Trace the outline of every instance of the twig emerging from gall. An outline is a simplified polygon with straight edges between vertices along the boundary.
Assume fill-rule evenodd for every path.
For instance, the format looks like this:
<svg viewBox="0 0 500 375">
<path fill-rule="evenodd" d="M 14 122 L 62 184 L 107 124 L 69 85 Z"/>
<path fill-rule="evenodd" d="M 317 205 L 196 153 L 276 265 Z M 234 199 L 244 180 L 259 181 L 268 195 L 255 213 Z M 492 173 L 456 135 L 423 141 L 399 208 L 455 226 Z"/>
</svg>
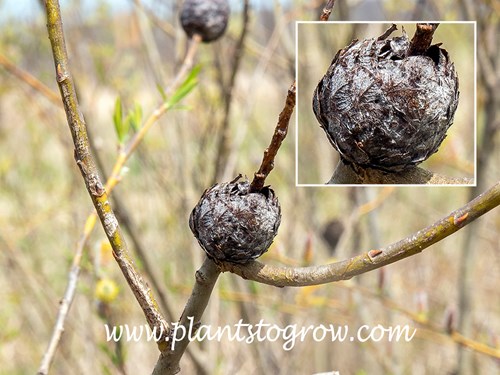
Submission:
<svg viewBox="0 0 500 375">
<path fill-rule="evenodd" d="M 425 53 L 431 45 L 433 37 L 435 31 L 439 25 L 438 23 L 417 23 L 415 33 L 410 43 L 410 47 L 408 53 L 409 56 L 421 55 Z"/>
<path fill-rule="evenodd" d="M 397 28 L 396 24 L 392 24 L 384 33 L 377 38 L 378 41 L 383 40 L 384 40 L 392 34 L 393 32 L 397 30 Z"/>
<path fill-rule="evenodd" d="M 296 98 L 296 85 L 294 81 L 288 90 L 285 106 L 279 116 L 278 122 L 269 147 L 265 150 L 262 162 L 258 172 L 255 173 L 254 178 L 251 184 L 250 189 L 251 192 L 256 192 L 261 190 L 264 186 L 265 180 L 274 167 L 274 160 L 279 149 L 288 131 L 289 122 L 295 106 Z"/>
<path fill-rule="evenodd" d="M 372 250 L 346 260 L 325 265 L 297 268 L 265 265 L 257 261 L 253 261 L 244 266 L 227 263 L 223 264 L 223 271 L 229 271 L 237 274 L 243 278 L 278 287 L 290 286 L 297 287 L 323 284 L 343 280 L 347 280 L 353 277 L 417 254 L 435 243 L 440 241 L 494 208 L 500 205 L 500 182 L 497 182 L 494 186 L 474 199 L 466 205 L 453 212 L 431 225 L 393 244 L 381 249 Z"/>
<path fill-rule="evenodd" d="M 296 100 L 296 82 L 294 81 L 288 90 L 287 96 L 285 102 L 285 106 L 279 116 L 278 122 L 270 144 L 268 148 L 264 152 L 263 160 L 259 169 L 254 175 L 254 178 L 250 186 L 250 192 L 255 192 L 259 191 L 263 188 L 267 177 L 274 167 L 274 160 L 281 145 L 288 131 L 289 122 L 295 106 Z M 319 19 L 322 21 L 327 21 L 332 11 L 332 9 L 335 3 L 335 0 L 328 0 Z"/>
<path fill-rule="evenodd" d="M 328 21 L 330 16 L 332 12 L 333 7 L 335 3 L 335 0 L 328 0 L 327 3 L 324 8 L 321 15 L 320 16 L 320 21 Z"/>
</svg>

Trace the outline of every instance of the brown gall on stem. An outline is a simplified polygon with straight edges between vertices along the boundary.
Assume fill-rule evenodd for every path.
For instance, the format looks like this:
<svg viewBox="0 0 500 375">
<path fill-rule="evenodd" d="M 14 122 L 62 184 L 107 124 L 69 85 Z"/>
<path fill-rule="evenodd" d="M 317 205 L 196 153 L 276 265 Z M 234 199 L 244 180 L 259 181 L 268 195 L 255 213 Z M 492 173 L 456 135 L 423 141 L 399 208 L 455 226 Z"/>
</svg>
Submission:
<svg viewBox="0 0 500 375">
<path fill-rule="evenodd" d="M 281 218 L 281 209 L 277 198 L 270 187 L 265 187 L 257 192 L 250 192 L 250 182 L 246 179 L 240 181 L 241 175 L 232 181 L 227 183 L 216 184 L 205 191 L 200 200 L 191 212 L 189 223 L 191 230 L 208 257 L 217 263 L 226 262 L 243 264 L 259 257 L 267 251 L 277 233 Z"/>
<path fill-rule="evenodd" d="M 458 78 L 448 53 L 437 44 L 431 46 L 421 55 L 409 56 L 410 42 L 403 28 L 402 35 L 388 39 L 386 33 L 377 39 L 356 40 L 336 54 L 328 70 L 314 91 L 313 108 L 316 117 L 331 143 L 338 152 L 345 163 L 392 172 L 399 172 L 410 169 L 425 160 L 437 151 L 453 121 L 458 102 Z"/>
<path fill-rule="evenodd" d="M 230 11 L 228 0 L 185 0 L 182 6 L 180 16 L 180 21 L 183 28 L 187 35 L 191 38 L 195 35 L 199 35 L 204 43 L 212 42 L 223 35 L 227 27 Z"/>
</svg>

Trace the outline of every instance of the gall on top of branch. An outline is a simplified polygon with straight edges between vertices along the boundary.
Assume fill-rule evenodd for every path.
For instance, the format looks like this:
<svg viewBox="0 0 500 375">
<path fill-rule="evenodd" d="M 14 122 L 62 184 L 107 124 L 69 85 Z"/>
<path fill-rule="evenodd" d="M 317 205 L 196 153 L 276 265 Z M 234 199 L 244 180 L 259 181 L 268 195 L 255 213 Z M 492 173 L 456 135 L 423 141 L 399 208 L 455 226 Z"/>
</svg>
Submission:
<svg viewBox="0 0 500 375">
<path fill-rule="evenodd" d="M 180 21 L 183 28 L 187 35 L 191 38 L 195 35 L 199 35 L 203 42 L 211 42 L 217 39 L 223 35 L 227 26 L 230 13 L 230 9 L 228 0 L 184 0 L 180 14 Z"/>
<path fill-rule="evenodd" d="M 273 190 L 269 187 L 264 187 L 259 191 L 251 193 L 249 180 L 245 179 L 240 181 L 241 175 L 232 181 L 227 183 L 215 184 L 204 192 L 200 200 L 191 213 L 189 221 L 190 228 L 208 257 L 217 263 L 222 262 L 227 262 L 243 264 L 259 257 L 267 251 L 277 233 L 281 218 L 281 208 Z"/>
<path fill-rule="evenodd" d="M 328 70 L 315 89 L 313 100 L 313 109 L 316 117 L 331 143 L 345 162 L 392 172 L 399 172 L 419 164 L 437 151 L 453 121 L 459 98 L 457 74 L 446 50 L 440 48 L 440 43 L 431 46 L 410 56 L 412 46 L 404 29 L 401 36 L 385 39 L 397 28 L 394 26 L 377 39 L 355 40 L 336 54 Z"/>
</svg>

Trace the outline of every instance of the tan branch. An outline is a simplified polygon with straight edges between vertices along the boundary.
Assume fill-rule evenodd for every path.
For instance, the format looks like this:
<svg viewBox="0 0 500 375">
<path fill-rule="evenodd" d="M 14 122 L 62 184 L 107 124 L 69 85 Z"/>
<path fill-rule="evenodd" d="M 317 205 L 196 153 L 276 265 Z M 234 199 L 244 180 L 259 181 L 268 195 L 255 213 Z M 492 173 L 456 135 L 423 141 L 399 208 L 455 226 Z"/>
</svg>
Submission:
<svg viewBox="0 0 500 375">
<path fill-rule="evenodd" d="M 200 324 L 201 318 L 209 301 L 212 292 L 221 270 L 210 259 L 206 258 L 202 266 L 196 273 L 195 284 L 190 297 L 181 316 L 177 327 L 172 330 L 172 334 L 169 338 L 167 350 L 163 350 L 153 371 L 153 375 L 164 375 L 175 374 L 180 371 L 179 363 L 190 341 L 187 332 L 191 332 L 193 336 Z M 176 334 L 180 335 L 184 334 L 181 339 Z"/>
<path fill-rule="evenodd" d="M 474 180 L 467 178 L 457 178 L 445 176 L 429 171 L 419 167 L 414 167 L 404 171 L 395 173 L 388 172 L 372 168 L 366 168 L 340 160 L 331 178 L 327 184 L 404 184 L 408 185 L 413 184 L 444 185 L 471 185 Z"/>
<path fill-rule="evenodd" d="M 89 194 L 96 210 L 105 232 L 113 248 L 113 255 L 142 309 L 148 323 L 152 329 L 167 331 L 167 324 L 159 311 L 150 289 L 136 270 L 128 251 L 127 246 L 119 225 L 108 200 L 107 192 L 100 179 L 89 145 L 85 121 L 80 110 L 72 78 L 70 74 L 59 5 L 57 0 L 46 0 L 46 6 L 48 34 L 51 44 L 56 73 L 56 79 L 60 90 L 65 111 L 75 147 L 74 154 L 76 162 L 79 167 Z"/>
<path fill-rule="evenodd" d="M 223 264 L 223 271 L 230 271 L 244 278 L 270 285 L 280 287 L 288 286 L 297 287 L 323 284 L 343 280 L 347 280 L 353 277 L 395 262 L 419 253 L 428 247 L 440 241 L 494 208 L 500 205 L 500 182 L 497 182 L 494 186 L 465 205 L 429 226 L 397 242 L 381 249 L 374 249 L 349 259 L 342 261 L 325 265 L 298 268 L 267 265 L 254 261 L 246 265 L 239 265 L 227 263 Z"/>
<path fill-rule="evenodd" d="M 50 341 L 39 368 L 39 374 L 44 374 L 48 373 L 49 367 L 58 345 L 64 328 L 65 321 L 75 294 L 77 281 L 79 276 L 80 268 L 80 262 L 84 248 L 95 226 L 97 219 L 97 214 L 94 209 L 91 214 L 87 217 L 81 238 L 77 245 L 73 259 L 72 266 L 68 276 L 68 283 L 58 313 Z M 120 182 L 123 168 L 130 157 L 142 141 L 149 130 L 169 108 L 166 104 L 162 103 L 159 107 L 155 109 L 145 121 L 140 129 L 128 143 L 126 147 L 121 149 L 110 176 L 106 181 L 105 190 L 109 195 Z M 194 38 L 179 71 L 174 78 L 172 82 L 166 90 L 166 93 L 171 93 L 177 88 L 193 64 L 193 60 L 200 42 L 197 38 Z M 163 291 L 160 287 L 160 283 L 150 271 L 150 277 L 160 296 L 160 302 L 165 311 L 171 315 L 171 310 L 167 304 Z M 200 368 L 200 363 L 193 353 L 189 353 L 198 368 Z M 36 84 L 35 89 L 45 95 L 43 88 Z M 51 100 L 56 105 L 61 106 L 61 102 L 59 98 L 58 101 Z"/>
</svg>

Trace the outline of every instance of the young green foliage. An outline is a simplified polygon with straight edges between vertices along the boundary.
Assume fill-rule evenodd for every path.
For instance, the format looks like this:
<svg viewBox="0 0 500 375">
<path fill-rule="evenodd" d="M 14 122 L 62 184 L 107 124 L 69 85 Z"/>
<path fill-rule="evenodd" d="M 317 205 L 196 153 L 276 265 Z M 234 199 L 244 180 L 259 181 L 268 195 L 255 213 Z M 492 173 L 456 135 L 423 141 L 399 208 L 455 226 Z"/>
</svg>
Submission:
<svg viewBox="0 0 500 375">
<path fill-rule="evenodd" d="M 178 103 L 193 90 L 193 89 L 198 83 L 198 75 L 200 71 L 201 67 L 200 65 L 196 65 L 191 71 L 184 81 L 179 87 L 171 96 L 166 102 L 167 107 L 170 108 L 174 107 Z"/>
<path fill-rule="evenodd" d="M 141 105 L 137 103 L 135 103 L 134 108 L 128 111 L 127 115 L 125 119 L 126 127 L 127 130 L 131 129 L 135 132 L 136 132 L 140 129 L 142 121 L 142 114 L 143 114 Z"/>
<path fill-rule="evenodd" d="M 116 100 L 114 109 L 113 118 L 115 129 L 118 139 L 119 144 L 121 145 L 124 143 L 125 137 L 129 130 L 125 127 L 128 125 L 124 123 L 123 119 L 123 115 L 121 99 L 119 96 Z"/>
</svg>

